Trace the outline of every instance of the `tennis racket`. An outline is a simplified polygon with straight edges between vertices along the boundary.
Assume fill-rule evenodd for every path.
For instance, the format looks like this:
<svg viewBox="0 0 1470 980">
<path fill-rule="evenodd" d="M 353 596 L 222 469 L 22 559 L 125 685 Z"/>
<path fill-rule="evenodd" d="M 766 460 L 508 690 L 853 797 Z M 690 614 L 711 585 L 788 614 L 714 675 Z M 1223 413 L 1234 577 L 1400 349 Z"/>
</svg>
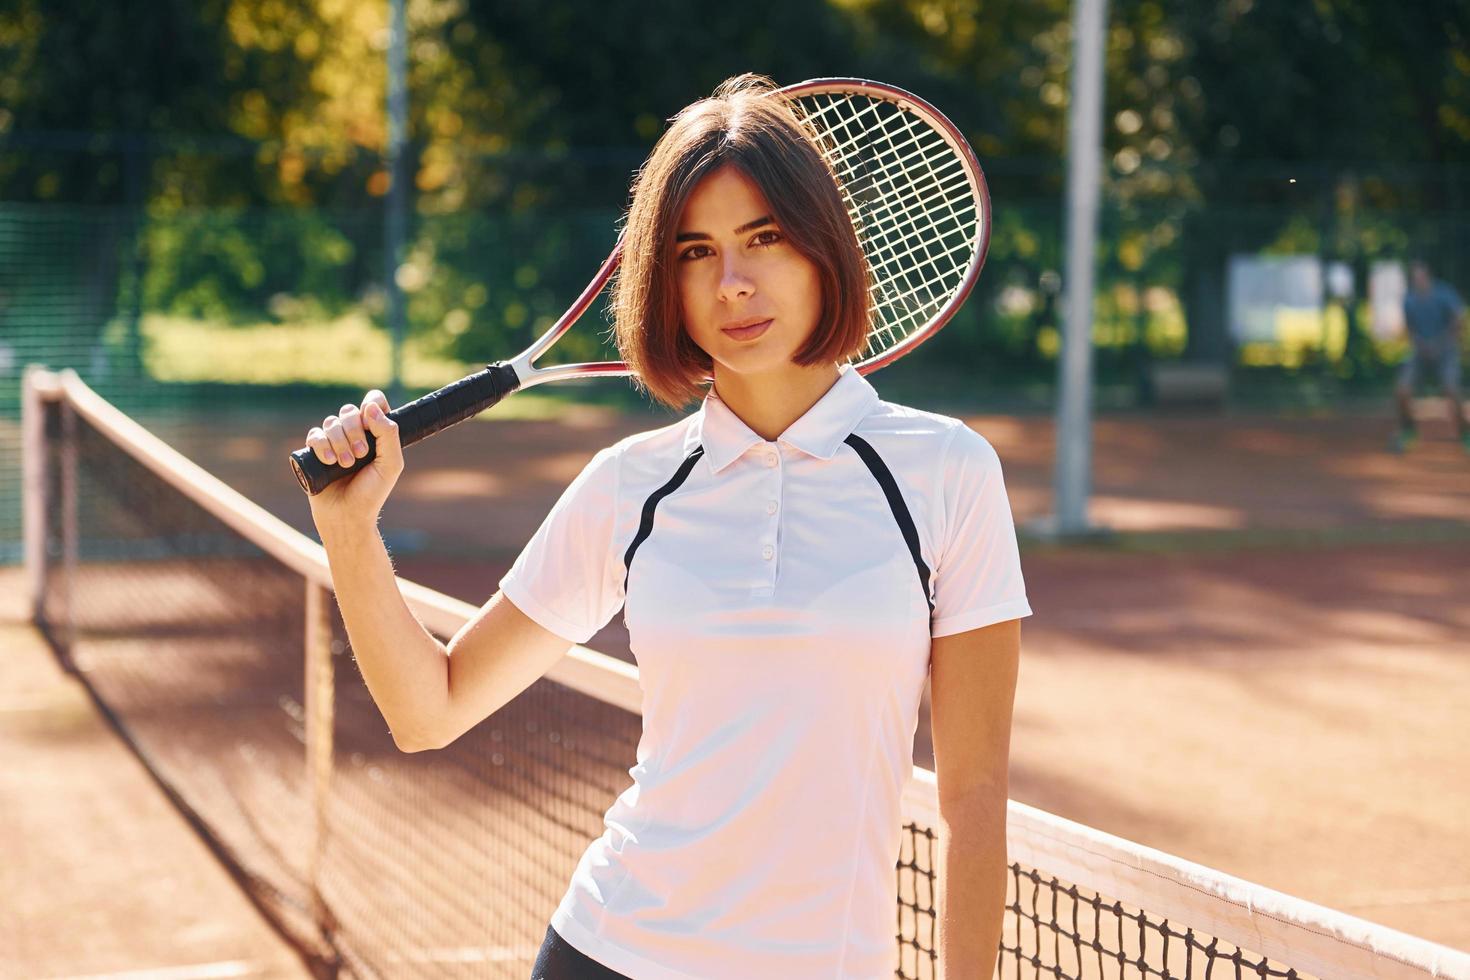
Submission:
<svg viewBox="0 0 1470 980">
<path fill-rule="evenodd" d="M 792 105 L 834 173 L 868 263 L 874 314 L 866 348 L 855 368 L 865 375 L 907 354 L 941 328 L 953 316 L 971 290 L 986 257 L 991 227 L 989 194 L 981 168 L 961 132 L 933 106 L 900 88 L 878 82 L 845 77 L 804 81 L 778 90 Z M 624 362 L 579 363 L 538 369 L 532 364 L 587 311 L 619 266 L 621 239 L 580 296 L 546 333 L 513 360 L 500 362 L 387 413 L 398 425 L 401 446 L 408 446 L 486 410 L 517 390 L 548 382 L 632 373 Z M 349 468 L 321 462 L 310 447 L 291 453 L 291 463 L 303 490 L 312 495 L 372 463 L 376 440 L 367 432 L 368 453 Z"/>
</svg>

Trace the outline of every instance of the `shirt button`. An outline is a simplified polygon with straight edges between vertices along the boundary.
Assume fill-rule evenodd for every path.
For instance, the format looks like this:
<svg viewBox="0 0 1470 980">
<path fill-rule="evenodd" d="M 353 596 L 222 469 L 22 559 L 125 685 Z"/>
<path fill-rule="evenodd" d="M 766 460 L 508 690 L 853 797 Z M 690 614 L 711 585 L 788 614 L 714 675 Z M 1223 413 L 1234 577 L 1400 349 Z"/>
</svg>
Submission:
<svg viewBox="0 0 1470 980">
<path fill-rule="evenodd" d="M 762 548 L 762 557 L 766 560 L 772 560 L 774 553 L 774 548 L 769 545 Z"/>
<path fill-rule="evenodd" d="M 766 505 L 766 513 L 772 515 L 776 513 L 778 506 L 777 500 L 769 500 Z"/>
<path fill-rule="evenodd" d="M 777 465 L 777 457 L 775 453 L 767 453 L 765 457 L 765 462 L 768 467 L 773 467 Z"/>
</svg>

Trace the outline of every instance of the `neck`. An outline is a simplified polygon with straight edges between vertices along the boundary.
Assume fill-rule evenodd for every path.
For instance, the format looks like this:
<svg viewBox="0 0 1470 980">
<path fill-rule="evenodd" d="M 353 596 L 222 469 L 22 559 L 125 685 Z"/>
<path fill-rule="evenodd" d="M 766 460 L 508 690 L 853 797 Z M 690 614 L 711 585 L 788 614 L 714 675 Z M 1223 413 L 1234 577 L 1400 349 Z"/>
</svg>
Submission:
<svg viewBox="0 0 1470 980">
<path fill-rule="evenodd" d="M 789 365 L 789 370 L 755 376 L 721 371 L 719 364 L 715 365 L 714 387 L 718 396 L 735 415 L 753 431 L 768 441 L 773 441 L 811 408 L 832 386 L 840 376 L 839 365 L 832 363 L 804 367 Z"/>
</svg>

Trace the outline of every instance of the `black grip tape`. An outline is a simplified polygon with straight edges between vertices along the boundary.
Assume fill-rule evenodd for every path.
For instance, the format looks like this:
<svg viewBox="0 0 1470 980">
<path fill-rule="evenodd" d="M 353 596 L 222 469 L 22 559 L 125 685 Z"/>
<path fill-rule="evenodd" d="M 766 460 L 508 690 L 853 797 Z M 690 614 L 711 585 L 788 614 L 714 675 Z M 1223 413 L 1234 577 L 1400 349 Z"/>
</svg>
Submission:
<svg viewBox="0 0 1470 980">
<path fill-rule="evenodd" d="M 484 370 L 423 396 L 388 413 L 399 429 L 400 445 L 405 448 L 446 428 L 470 418 L 491 407 L 519 388 L 520 384 L 514 369 L 504 362 L 496 362 Z M 369 452 L 351 467 L 323 463 L 309 447 L 292 452 L 290 459 L 295 476 L 305 492 L 312 495 L 318 494 L 330 484 L 355 473 L 372 462 L 375 457 L 376 439 L 370 432 L 365 432 Z"/>
</svg>

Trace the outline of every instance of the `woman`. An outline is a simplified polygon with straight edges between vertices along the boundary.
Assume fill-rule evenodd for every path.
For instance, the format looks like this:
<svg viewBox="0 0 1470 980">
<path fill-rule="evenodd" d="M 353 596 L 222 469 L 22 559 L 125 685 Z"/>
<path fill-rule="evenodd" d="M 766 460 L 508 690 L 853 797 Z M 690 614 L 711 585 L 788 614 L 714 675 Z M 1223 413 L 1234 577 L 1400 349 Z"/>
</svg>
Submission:
<svg viewBox="0 0 1470 980">
<path fill-rule="evenodd" d="M 623 608 L 644 691 L 643 732 L 632 786 L 613 804 L 552 919 L 534 978 L 880 977 L 893 975 L 894 868 L 900 843 L 900 794 L 912 768 L 912 740 L 925 681 L 932 668 L 932 712 L 943 834 L 938 897 L 941 973 L 951 979 L 993 974 L 1004 902 L 1008 742 L 1022 617 L 1030 615 L 999 461 L 988 443 L 957 420 L 888 403 L 847 362 L 863 350 L 869 315 L 863 258 L 829 170 L 767 80 L 742 75 L 678 115 L 637 178 L 615 295 L 617 345 L 647 392 L 672 407 L 703 395 L 702 408 L 676 424 L 629 437 L 599 452 L 564 493 L 482 611 L 446 647 L 424 631 L 398 597 L 375 519 L 403 466 L 400 447 L 380 392 L 328 419 L 306 441 L 327 463 L 364 456 L 364 429 L 379 440 L 375 464 L 311 500 L 359 665 L 401 748 L 411 751 L 446 745 L 519 693 Z"/>
</svg>

